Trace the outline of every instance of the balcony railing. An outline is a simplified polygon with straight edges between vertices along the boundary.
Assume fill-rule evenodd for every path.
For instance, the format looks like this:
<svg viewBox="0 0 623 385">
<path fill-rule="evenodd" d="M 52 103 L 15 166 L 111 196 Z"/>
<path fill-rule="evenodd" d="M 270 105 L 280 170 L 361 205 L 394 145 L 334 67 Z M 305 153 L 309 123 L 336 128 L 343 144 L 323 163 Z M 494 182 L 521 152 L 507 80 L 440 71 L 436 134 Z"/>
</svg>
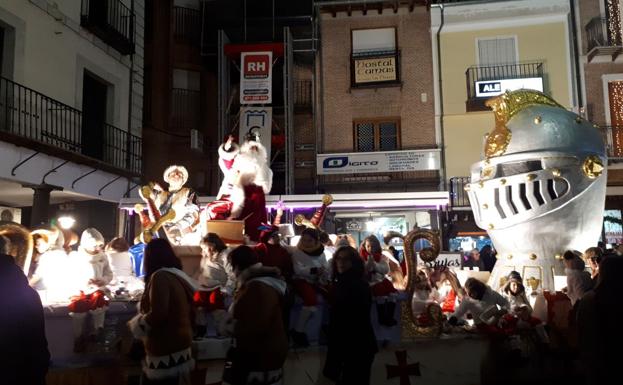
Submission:
<svg viewBox="0 0 623 385">
<path fill-rule="evenodd" d="M 199 46 L 201 37 L 201 15 L 199 11 L 195 9 L 175 6 L 173 9 L 173 14 L 174 36 L 176 41 Z"/>
<path fill-rule="evenodd" d="M 604 140 L 607 146 L 607 154 L 610 160 L 614 160 L 623 161 L 623 126 L 601 126 L 602 133 L 604 136 Z"/>
<path fill-rule="evenodd" d="M 605 47 L 622 46 L 622 41 L 621 30 L 614 25 L 608 22 L 608 19 L 600 17 L 594 17 L 585 27 L 587 39 L 587 51 L 591 51 L 593 48 L 600 47 Z"/>
<path fill-rule="evenodd" d="M 137 175 L 141 173 L 142 142 L 140 138 L 111 125 L 102 123 L 101 132 L 101 138 L 83 138 L 83 113 L 76 109 L 22 85 L 5 78 L 0 78 L 0 132 L 7 133 L 14 137 L 41 144 L 55 153 L 59 152 L 77 154 L 86 159 L 91 158 L 96 159 L 108 166 Z"/>
<path fill-rule="evenodd" d="M 122 54 L 125 55 L 134 53 L 134 15 L 130 9 L 120 0 L 82 0 L 81 13 L 81 25 L 90 31 Z"/>
<path fill-rule="evenodd" d="M 470 177 L 451 177 L 449 187 L 450 199 L 450 203 L 452 207 L 469 207 L 470 205 L 468 195 L 464 188 L 468 184 L 470 183 Z"/>
<path fill-rule="evenodd" d="M 189 90 L 187 89 L 173 88 L 171 98 L 171 127 L 177 129 L 198 129 L 199 127 L 201 117 L 200 100 L 200 91 Z"/>
</svg>

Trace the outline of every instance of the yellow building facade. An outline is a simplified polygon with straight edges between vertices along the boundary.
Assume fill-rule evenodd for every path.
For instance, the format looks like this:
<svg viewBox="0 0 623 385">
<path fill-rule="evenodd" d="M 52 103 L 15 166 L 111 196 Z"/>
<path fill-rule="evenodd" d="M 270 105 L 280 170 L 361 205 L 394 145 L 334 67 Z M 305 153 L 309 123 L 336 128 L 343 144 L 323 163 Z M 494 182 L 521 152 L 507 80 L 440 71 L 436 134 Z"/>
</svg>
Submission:
<svg viewBox="0 0 623 385">
<path fill-rule="evenodd" d="M 450 192 L 462 197 L 462 183 L 469 174 L 471 165 L 481 159 L 484 137 L 494 126 L 493 112 L 484 105 L 486 100 L 507 89 L 530 88 L 539 88 L 568 109 L 577 111 L 577 92 L 569 6 L 567 1 L 552 0 L 547 2 L 527 0 L 467 4 L 455 3 L 437 6 L 431 9 L 431 18 L 436 91 L 436 116 L 437 130 L 442 131 L 445 153 L 445 174 Z M 456 202 L 455 206 L 468 206 L 466 197 L 464 203 Z"/>
</svg>

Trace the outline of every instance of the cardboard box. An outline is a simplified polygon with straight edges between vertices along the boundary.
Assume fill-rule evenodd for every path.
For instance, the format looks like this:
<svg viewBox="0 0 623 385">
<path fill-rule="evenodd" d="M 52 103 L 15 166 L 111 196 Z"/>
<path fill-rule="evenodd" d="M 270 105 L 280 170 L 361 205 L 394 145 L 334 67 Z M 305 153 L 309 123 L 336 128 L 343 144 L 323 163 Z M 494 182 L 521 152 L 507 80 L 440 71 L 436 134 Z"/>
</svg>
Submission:
<svg viewBox="0 0 623 385">
<path fill-rule="evenodd" d="M 230 245 L 240 245 L 244 243 L 244 220 L 211 220 L 207 222 L 207 232 L 212 232 L 217 234 L 222 239 L 225 244 Z"/>
</svg>

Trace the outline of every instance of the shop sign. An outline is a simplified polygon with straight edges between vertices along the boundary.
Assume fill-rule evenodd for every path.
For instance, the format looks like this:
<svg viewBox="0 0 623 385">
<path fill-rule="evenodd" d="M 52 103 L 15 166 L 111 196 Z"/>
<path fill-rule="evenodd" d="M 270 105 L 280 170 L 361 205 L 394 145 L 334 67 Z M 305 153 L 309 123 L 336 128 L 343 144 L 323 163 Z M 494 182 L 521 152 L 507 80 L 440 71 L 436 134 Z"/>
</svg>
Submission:
<svg viewBox="0 0 623 385">
<path fill-rule="evenodd" d="M 344 174 L 373 173 L 384 172 L 402 172 L 413 171 L 436 170 L 440 168 L 440 149 L 433 149 L 429 150 L 411 150 L 379 152 L 346 153 L 330 154 L 317 154 L 317 175 Z"/>
<path fill-rule="evenodd" d="M 497 80 L 479 81 L 475 82 L 476 90 L 476 97 L 490 97 L 499 95 L 507 91 L 512 91 L 522 89 L 531 89 L 543 92 L 543 80 L 539 77 L 535 78 L 507 79 Z"/>
<path fill-rule="evenodd" d="M 240 104 L 268 104 L 272 103 L 272 52 L 243 52 L 241 55 L 241 69 L 240 92 Z"/>
<path fill-rule="evenodd" d="M 398 79 L 396 61 L 396 56 L 391 56 L 387 57 L 367 58 L 353 58 L 354 68 L 354 83 L 357 84 L 376 83 L 389 82 L 396 82 Z"/>
<path fill-rule="evenodd" d="M 360 223 L 356 221 L 350 221 L 352 222 L 348 222 L 346 226 L 348 231 L 361 231 L 362 229 L 361 223 Z"/>
<path fill-rule="evenodd" d="M 453 268 L 460 269 L 461 265 L 461 253 L 453 253 L 448 252 L 444 253 L 440 253 L 438 257 L 433 261 L 424 263 L 418 256 L 418 264 L 424 264 L 428 267 L 434 268 L 443 267 Z"/>
</svg>

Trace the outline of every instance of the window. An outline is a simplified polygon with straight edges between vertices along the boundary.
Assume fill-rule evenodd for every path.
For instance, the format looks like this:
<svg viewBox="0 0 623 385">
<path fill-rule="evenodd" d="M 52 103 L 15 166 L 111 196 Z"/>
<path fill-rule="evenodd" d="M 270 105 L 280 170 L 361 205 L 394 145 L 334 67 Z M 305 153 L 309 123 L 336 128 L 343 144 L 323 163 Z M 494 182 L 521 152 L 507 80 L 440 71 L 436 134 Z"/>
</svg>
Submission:
<svg viewBox="0 0 623 385">
<path fill-rule="evenodd" d="M 354 123 L 355 150 L 359 152 L 392 151 L 400 149 L 399 120 L 395 119 L 372 119 L 374 120 L 358 121 Z"/>
<path fill-rule="evenodd" d="M 514 64 L 518 62 L 517 51 L 516 37 L 497 37 L 493 38 L 481 38 L 477 39 L 479 66 L 493 66 L 503 64 Z"/>
<path fill-rule="evenodd" d="M 381 28 L 375 29 L 352 30 L 352 51 L 353 55 L 371 52 L 379 52 L 396 51 L 396 32 L 395 28 Z"/>
</svg>

